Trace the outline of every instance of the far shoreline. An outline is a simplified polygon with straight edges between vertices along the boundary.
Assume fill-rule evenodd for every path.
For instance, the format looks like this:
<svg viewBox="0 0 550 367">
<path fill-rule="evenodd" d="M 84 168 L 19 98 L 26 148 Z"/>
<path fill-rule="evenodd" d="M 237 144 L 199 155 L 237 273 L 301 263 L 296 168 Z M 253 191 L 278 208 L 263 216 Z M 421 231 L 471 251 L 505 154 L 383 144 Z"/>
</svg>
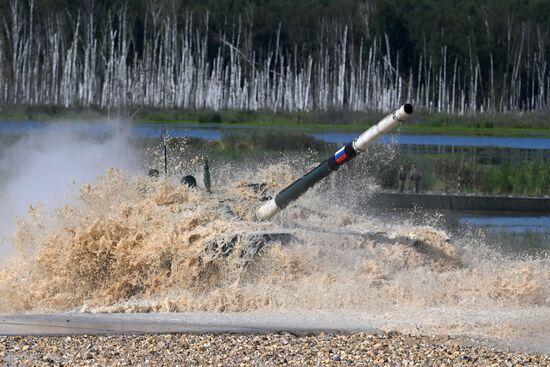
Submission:
<svg viewBox="0 0 550 367">
<path fill-rule="evenodd" d="M 341 111 L 281 112 L 241 110 L 194 110 L 135 108 L 111 110 L 93 107 L 87 108 L 79 107 L 5 105 L 0 107 L 0 121 L 27 121 L 70 122 L 101 120 L 113 118 L 127 119 L 137 124 L 204 125 L 204 127 L 248 127 L 298 129 L 308 132 L 314 131 L 323 132 L 361 132 L 384 117 L 383 113 L 368 111 L 363 112 Z M 414 116 L 411 122 L 401 127 L 399 131 L 404 134 L 421 135 L 433 135 L 550 138 L 550 118 L 540 112 L 521 113 L 517 112 L 503 113 L 479 114 L 471 116 L 452 114 L 430 114 L 420 110 Z"/>
</svg>

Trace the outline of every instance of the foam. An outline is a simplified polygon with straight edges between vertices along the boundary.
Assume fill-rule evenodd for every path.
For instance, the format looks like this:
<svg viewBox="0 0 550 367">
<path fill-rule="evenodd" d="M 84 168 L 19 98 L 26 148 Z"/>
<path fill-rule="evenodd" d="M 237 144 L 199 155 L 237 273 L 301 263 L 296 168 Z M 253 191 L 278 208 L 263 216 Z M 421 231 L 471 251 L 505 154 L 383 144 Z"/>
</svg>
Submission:
<svg viewBox="0 0 550 367">
<path fill-rule="evenodd" d="M 18 252 L 0 272 L 0 312 L 54 312 L 86 309 L 95 312 L 207 311 L 212 312 L 325 312 L 367 315 L 381 328 L 409 331 L 473 335 L 477 337 L 528 338 L 529 329 L 517 330 L 523 313 L 532 325 L 533 309 L 543 315 L 550 315 L 550 260 L 546 257 L 515 259 L 500 256 L 475 238 L 449 238 L 447 233 L 431 225 L 417 226 L 406 223 L 396 223 L 352 212 L 348 208 L 330 204 L 330 194 L 320 195 L 315 189 L 296 205 L 292 205 L 273 222 L 256 222 L 252 218 L 260 199 L 245 178 L 229 181 L 209 194 L 199 189 L 191 189 L 172 180 L 138 177 L 116 169 L 111 169 L 91 183 L 83 185 L 77 197 L 51 213 L 34 206 L 17 225 L 11 241 Z M 211 242 L 223 236 L 263 232 L 292 234 L 290 244 L 275 240 L 251 258 L 239 256 L 250 244 L 242 235 L 229 256 L 209 256 L 205 250 Z M 285 171 L 281 163 L 258 169 L 255 181 L 267 183 L 267 191 L 276 192 L 296 177 Z M 488 310 L 502 318 L 475 319 Z"/>
</svg>

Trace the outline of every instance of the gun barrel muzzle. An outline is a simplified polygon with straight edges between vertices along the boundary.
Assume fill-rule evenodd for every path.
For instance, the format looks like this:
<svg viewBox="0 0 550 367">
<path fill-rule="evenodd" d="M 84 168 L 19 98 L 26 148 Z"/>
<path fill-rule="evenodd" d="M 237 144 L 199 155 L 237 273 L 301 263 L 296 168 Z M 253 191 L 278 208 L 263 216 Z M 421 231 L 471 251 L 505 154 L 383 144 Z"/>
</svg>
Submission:
<svg viewBox="0 0 550 367">
<path fill-rule="evenodd" d="M 344 164 L 365 150 L 372 144 L 382 136 L 388 133 L 394 129 L 401 123 L 408 119 L 413 111 L 413 106 L 409 102 L 385 117 L 379 122 L 364 132 L 351 142 L 345 145 L 334 154 L 315 168 L 294 182 L 271 199 L 257 210 L 256 215 L 259 220 L 263 220 L 270 219 L 289 204 L 297 199 L 310 188 Z"/>
</svg>

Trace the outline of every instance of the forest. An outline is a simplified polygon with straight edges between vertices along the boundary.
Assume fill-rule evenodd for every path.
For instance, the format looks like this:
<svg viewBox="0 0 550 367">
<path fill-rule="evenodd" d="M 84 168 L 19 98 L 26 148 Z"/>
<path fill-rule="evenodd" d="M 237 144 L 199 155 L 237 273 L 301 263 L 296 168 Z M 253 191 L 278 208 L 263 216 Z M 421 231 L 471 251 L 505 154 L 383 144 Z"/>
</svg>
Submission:
<svg viewBox="0 0 550 367">
<path fill-rule="evenodd" d="M 550 43 L 550 1 L 474 0 L 453 1 L 417 0 L 215 0 L 159 1 L 145 0 L 123 1 L 85 0 L 0 0 L 0 105 L 13 105 L 115 108 L 133 106 L 184 109 L 287 111 L 386 111 L 407 100 L 426 112 L 470 115 L 481 112 L 546 111 L 550 103 L 550 74 L 548 58 Z"/>
</svg>

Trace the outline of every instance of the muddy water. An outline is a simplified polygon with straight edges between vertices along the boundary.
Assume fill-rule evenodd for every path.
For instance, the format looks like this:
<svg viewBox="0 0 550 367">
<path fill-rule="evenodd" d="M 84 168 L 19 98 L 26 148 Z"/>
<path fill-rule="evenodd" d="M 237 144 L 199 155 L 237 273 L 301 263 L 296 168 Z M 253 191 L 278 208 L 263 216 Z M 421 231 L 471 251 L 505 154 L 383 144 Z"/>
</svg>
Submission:
<svg viewBox="0 0 550 367">
<path fill-rule="evenodd" d="M 505 256 L 484 243 L 484 239 L 474 236 L 448 236 L 437 224 L 437 218 L 428 217 L 420 225 L 401 219 L 393 221 L 354 207 L 355 198 L 369 192 L 369 184 L 345 168 L 306 195 L 271 222 L 256 222 L 254 212 L 264 197 L 286 187 L 310 162 L 281 160 L 266 164 L 226 164 L 216 170 L 213 194 L 180 185 L 176 178 L 154 180 L 129 170 L 101 168 L 105 160 L 120 151 L 119 145 L 103 145 L 84 171 L 88 176 L 97 165 L 100 173 L 95 179 L 87 179 L 52 208 L 33 204 L 16 224 L 9 243 L 17 251 L 0 269 L 0 312 L 57 312 L 61 311 L 138 312 L 180 311 L 193 312 L 256 312 L 260 314 L 328 314 L 336 320 L 354 319 L 381 329 L 423 334 L 428 333 L 465 335 L 550 353 L 550 261 L 545 253 L 530 257 Z M 201 164 L 198 157 L 170 164 L 181 172 Z M 265 183 L 266 187 L 258 192 L 249 183 Z M 390 150 L 381 152 L 386 159 L 397 154 Z M 150 162 L 163 160 L 154 150 Z M 40 152 L 57 149 L 58 143 L 43 148 Z M 76 143 L 75 153 L 62 156 L 70 156 L 85 148 Z M 76 173 L 76 168 L 63 173 L 67 177 Z M 28 162 L 37 162 L 34 154 Z"/>
<path fill-rule="evenodd" d="M 209 194 L 199 189 L 190 189 L 170 180 L 136 177 L 119 170 L 108 170 L 105 174 L 82 187 L 76 201 L 45 214 L 35 207 L 18 224 L 12 240 L 18 252 L 0 272 L 0 311 L 5 312 L 86 310 L 108 312 L 203 311 L 226 312 L 316 312 L 361 315 L 379 327 L 416 333 L 463 334 L 477 337 L 544 345 L 550 338 L 550 261 L 546 258 L 505 258 L 474 238 L 448 238 L 446 233 L 433 227 L 383 221 L 332 204 L 330 193 L 321 195 L 315 190 L 272 222 L 254 221 L 254 210 L 262 199 L 245 180 L 235 180 Z M 274 192 L 294 179 L 281 165 L 266 166 L 255 174 L 255 180 L 268 184 L 267 191 Z M 259 250 L 258 233 L 273 233 L 273 240 Z M 225 242 L 232 245 L 220 251 Z"/>
</svg>

